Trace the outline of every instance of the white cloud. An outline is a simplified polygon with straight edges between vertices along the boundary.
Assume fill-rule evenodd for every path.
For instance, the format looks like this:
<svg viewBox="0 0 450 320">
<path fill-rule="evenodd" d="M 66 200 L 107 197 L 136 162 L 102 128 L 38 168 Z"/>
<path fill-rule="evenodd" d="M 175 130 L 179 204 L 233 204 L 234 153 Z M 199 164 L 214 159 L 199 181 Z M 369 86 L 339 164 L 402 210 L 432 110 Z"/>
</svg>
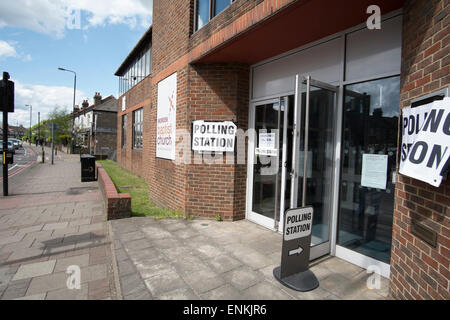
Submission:
<svg viewBox="0 0 450 320">
<path fill-rule="evenodd" d="M 17 53 L 15 48 L 12 45 L 5 41 L 1 40 L 0 41 L 0 59 L 11 57 L 17 57 Z"/>
<path fill-rule="evenodd" d="M 147 27 L 151 24 L 152 14 L 153 0 L 45 0 L 16 0 L 14 1 L 0 1 L 0 28 L 6 26 L 24 28 L 46 34 L 54 35 L 58 38 L 63 37 L 66 29 L 70 29 L 79 28 L 86 29 L 90 27 L 102 26 L 110 24 L 127 24 L 131 29 L 137 25 Z M 77 12 L 80 12 L 81 20 L 78 20 Z"/>
<path fill-rule="evenodd" d="M 73 102 L 73 87 L 53 86 L 35 85 L 22 83 L 16 80 L 12 79 L 15 83 L 15 112 L 9 114 L 9 124 L 13 125 L 20 124 L 29 128 L 30 114 L 30 108 L 24 105 L 32 105 L 32 121 L 33 125 L 37 123 L 37 114 L 39 111 L 41 120 L 47 119 L 50 112 L 54 110 L 55 107 L 66 109 L 68 112 L 72 112 Z M 86 95 L 82 91 L 78 90 L 76 92 L 76 103 L 81 102 Z"/>
</svg>

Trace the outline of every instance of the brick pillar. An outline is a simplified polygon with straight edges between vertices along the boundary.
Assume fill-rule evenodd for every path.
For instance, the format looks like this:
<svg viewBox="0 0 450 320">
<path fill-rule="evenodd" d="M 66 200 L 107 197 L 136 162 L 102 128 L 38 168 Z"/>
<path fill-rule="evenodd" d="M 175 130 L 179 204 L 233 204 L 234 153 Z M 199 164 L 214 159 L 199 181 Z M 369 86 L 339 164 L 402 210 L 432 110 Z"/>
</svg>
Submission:
<svg viewBox="0 0 450 320">
<path fill-rule="evenodd" d="M 237 64 L 201 64 L 190 67 L 189 78 L 189 123 L 195 120 L 224 121 L 234 121 L 240 129 L 247 130 L 248 120 L 249 66 Z M 223 161 L 218 161 L 213 164 L 188 164 L 186 187 L 186 210 L 188 214 L 214 219 L 218 213 L 225 220 L 236 220 L 245 218 L 246 172 L 246 164 L 237 164 L 236 158 L 237 150 L 236 150 L 233 164 L 227 164 L 224 156 Z"/>
<path fill-rule="evenodd" d="M 450 179 L 444 180 L 439 188 L 405 176 L 400 175 L 396 186 L 391 259 L 391 280 L 390 287 L 392 295 L 398 299 L 450 299 L 449 287 L 450 231 Z M 402 67 L 401 76 L 401 108 L 409 106 L 412 99 L 448 86 L 450 82 L 449 65 L 450 18 L 448 14 L 450 7 L 449 1 L 441 0 L 422 0 L 418 1 L 405 1 L 403 12 Z M 433 247 L 411 233 L 411 222 L 412 218 L 434 230 L 437 234 L 437 246 Z"/>
</svg>

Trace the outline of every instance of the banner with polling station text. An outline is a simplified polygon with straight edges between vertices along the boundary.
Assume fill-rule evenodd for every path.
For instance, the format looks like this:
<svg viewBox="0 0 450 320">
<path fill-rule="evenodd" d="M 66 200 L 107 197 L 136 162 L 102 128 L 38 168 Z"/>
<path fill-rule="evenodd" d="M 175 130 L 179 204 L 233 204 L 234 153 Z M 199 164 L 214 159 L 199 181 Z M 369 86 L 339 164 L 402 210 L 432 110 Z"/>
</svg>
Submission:
<svg viewBox="0 0 450 320">
<path fill-rule="evenodd" d="M 450 160 L 450 98 L 445 98 L 442 100 L 437 100 L 425 105 L 413 108 L 409 107 L 402 109 L 402 139 L 400 169 L 399 172 L 404 175 L 423 181 L 438 188 L 441 184 L 443 177 L 447 172 Z"/>
</svg>

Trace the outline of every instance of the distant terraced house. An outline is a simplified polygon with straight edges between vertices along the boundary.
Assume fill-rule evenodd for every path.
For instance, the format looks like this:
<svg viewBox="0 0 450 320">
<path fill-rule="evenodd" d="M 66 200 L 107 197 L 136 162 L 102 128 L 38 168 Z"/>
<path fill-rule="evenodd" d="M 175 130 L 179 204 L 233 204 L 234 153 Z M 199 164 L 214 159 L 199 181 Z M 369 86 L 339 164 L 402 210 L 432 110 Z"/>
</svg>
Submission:
<svg viewBox="0 0 450 320">
<path fill-rule="evenodd" d="M 99 158 L 108 158 L 114 160 L 116 159 L 117 115 L 117 99 L 112 95 L 102 99 L 100 93 L 96 92 L 94 96 L 94 103 L 90 106 L 88 100 L 83 101 L 81 109 L 76 105 L 72 114 L 75 144 L 74 153 L 85 153 L 93 155 Z"/>
</svg>

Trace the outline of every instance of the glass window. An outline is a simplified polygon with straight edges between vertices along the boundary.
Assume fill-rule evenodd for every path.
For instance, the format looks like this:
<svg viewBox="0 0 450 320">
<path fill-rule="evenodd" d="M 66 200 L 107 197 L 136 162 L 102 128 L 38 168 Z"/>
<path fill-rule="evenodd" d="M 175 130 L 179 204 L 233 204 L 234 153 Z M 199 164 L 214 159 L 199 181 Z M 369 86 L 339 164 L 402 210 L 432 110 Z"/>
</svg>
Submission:
<svg viewBox="0 0 450 320">
<path fill-rule="evenodd" d="M 214 8 L 214 16 L 215 16 L 221 12 L 228 6 L 230 5 L 231 1 L 229 0 L 214 0 L 215 3 Z"/>
<path fill-rule="evenodd" d="M 139 82 L 143 79 L 144 71 L 143 72 L 144 68 L 144 58 L 142 54 L 139 59 L 139 68 L 137 82 Z"/>
<path fill-rule="evenodd" d="M 139 82 L 140 78 L 140 67 L 141 61 L 139 57 L 138 57 L 136 61 L 136 65 L 135 82 L 136 85 Z"/>
<path fill-rule="evenodd" d="M 125 147 L 126 145 L 126 126 L 127 116 L 126 114 L 122 116 L 122 138 L 121 136 L 122 142 L 122 147 Z"/>
<path fill-rule="evenodd" d="M 119 90 L 120 96 L 124 94 L 151 73 L 151 44 L 149 44 L 140 54 L 119 79 Z"/>
<path fill-rule="evenodd" d="M 146 73 L 148 60 L 147 62 L 147 54 L 145 50 L 142 57 L 143 64 L 142 69 L 142 77 L 143 75 L 142 79 L 143 78 L 147 75 Z"/>
<path fill-rule="evenodd" d="M 127 70 L 124 74 L 124 78 L 123 85 L 124 91 L 125 93 L 128 89 L 128 77 Z"/>
<path fill-rule="evenodd" d="M 130 89 L 134 86 L 134 82 L 135 68 L 135 64 L 134 62 L 131 66 L 130 71 Z"/>
<path fill-rule="evenodd" d="M 135 81 L 136 75 L 136 60 L 133 64 L 132 69 L 132 86 L 133 88 L 136 83 L 136 79 Z"/>
<path fill-rule="evenodd" d="M 400 77 L 387 78 L 345 86 L 343 129 L 342 161 L 338 240 L 338 244 L 352 250 L 386 263 L 390 262 L 391 241 L 394 203 L 395 179 L 400 88 Z M 363 158 L 368 159 L 371 154 L 372 167 L 365 167 L 363 173 Z M 376 165 L 378 172 L 386 172 L 386 175 L 375 175 L 369 171 Z"/>
<path fill-rule="evenodd" d="M 150 46 L 147 52 L 148 65 L 147 68 L 147 75 L 151 73 L 152 56 L 152 47 Z"/>
<path fill-rule="evenodd" d="M 196 28 L 197 30 L 203 27 L 209 20 L 210 5 L 209 0 L 197 0 L 197 5 L 196 24 Z"/>
<path fill-rule="evenodd" d="M 195 19 L 196 31 L 204 26 L 211 18 L 215 16 L 221 12 L 231 4 L 235 0 L 197 0 L 196 5 L 196 12 Z"/>
<path fill-rule="evenodd" d="M 142 130 L 143 114 L 143 110 L 142 108 L 133 112 L 133 148 L 136 149 L 142 149 Z"/>
</svg>

